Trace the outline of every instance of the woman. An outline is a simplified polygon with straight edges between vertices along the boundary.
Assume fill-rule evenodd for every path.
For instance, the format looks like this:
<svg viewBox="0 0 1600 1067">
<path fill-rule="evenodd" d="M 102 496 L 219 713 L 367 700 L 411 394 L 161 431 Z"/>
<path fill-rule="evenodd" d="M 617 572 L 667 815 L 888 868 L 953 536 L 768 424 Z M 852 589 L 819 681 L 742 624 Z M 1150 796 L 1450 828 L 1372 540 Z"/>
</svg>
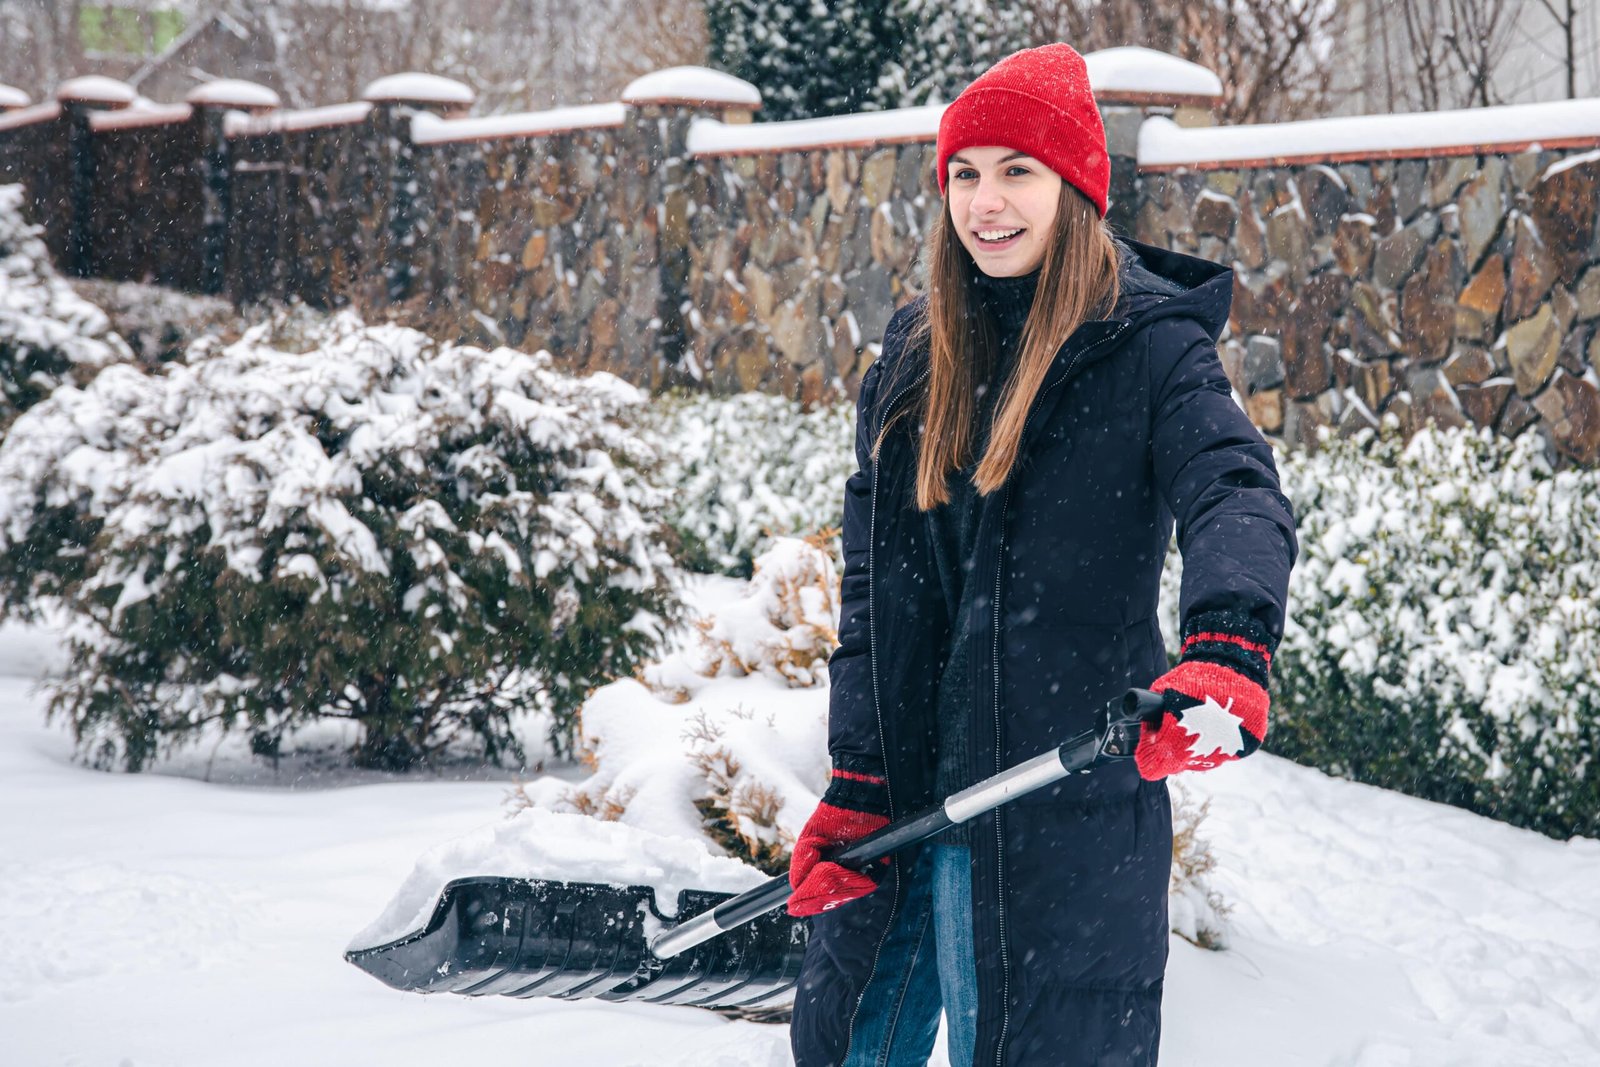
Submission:
<svg viewBox="0 0 1600 1067">
<path fill-rule="evenodd" d="M 1081 56 L 1060 43 L 1011 55 L 973 82 L 943 115 L 936 148 L 944 210 L 929 235 L 929 293 L 895 314 L 860 391 L 856 446 L 860 470 L 846 484 L 841 643 L 830 664 L 832 783 L 794 848 L 791 912 L 814 916 L 791 1032 L 798 1067 L 924 1064 L 944 1011 L 953 1064 L 1155 1064 L 1166 953 L 1171 822 L 1165 775 L 1212 767 L 1252 752 L 1266 731 L 1268 665 L 1280 632 L 1295 534 L 1268 447 L 1234 403 L 1213 344 L 1228 316 L 1232 274 L 1218 265 L 1110 237 L 1103 223 L 1109 174 L 1104 134 Z M 1136 760 L 1102 767 L 1024 797 L 935 843 L 892 858 L 884 872 L 856 873 L 817 859 L 819 854 L 1084 731 L 1098 708 L 1133 685 L 1165 693 L 1161 725 L 1144 729 Z M 1174 522 L 1184 559 L 1182 660 L 1170 671 L 1156 617 L 1159 575 Z"/>
</svg>

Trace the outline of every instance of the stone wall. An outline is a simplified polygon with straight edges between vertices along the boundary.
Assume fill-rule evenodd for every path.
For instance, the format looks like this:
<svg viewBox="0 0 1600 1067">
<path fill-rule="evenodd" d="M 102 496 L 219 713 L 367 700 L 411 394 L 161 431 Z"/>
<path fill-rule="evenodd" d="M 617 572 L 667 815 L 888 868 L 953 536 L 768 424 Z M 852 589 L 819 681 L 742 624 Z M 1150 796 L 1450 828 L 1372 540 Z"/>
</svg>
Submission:
<svg viewBox="0 0 1600 1067">
<path fill-rule="evenodd" d="M 1235 265 L 1235 300 L 1223 361 L 1258 426 L 1294 442 L 1307 441 L 1323 426 L 1349 431 L 1391 413 L 1408 429 L 1425 420 L 1492 427 L 1512 436 L 1539 422 L 1561 454 L 1588 465 L 1600 459 L 1600 226 L 1600 153 L 1534 150 L 1510 153 L 1144 174 L 1136 234 L 1143 240 Z"/>
<path fill-rule="evenodd" d="M 141 125 L 96 130 L 86 138 L 94 175 L 94 193 L 89 204 L 86 275 L 107 279 L 147 281 L 192 291 L 202 289 L 203 258 L 196 255 L 204 219 L 202 129 L 199 119 L 190 118 L 170 124 Z"/>
<path fill-rule="evenodd" d="M 47 245 L 60 257 L 65 247 L 67 225 L 72 213 L 68 202 L 69 130 L 69 124 L 59 118 L 60 110 L 50 104 L 0 116 L 0 182 L 23 184 L 27 189 L 31 215 L 45 229 Z"/>
<path fill-rule="evenodd" d="M 913 266 L 939 201 L 931 143 L 700 158 L 693 169 L 688 292 L 691 358 L 714 389 L 769 389 L 812 400 L 841 390 L 852 393 L 875 353 L 892 312 L 921 290 Z"/>
<path fill-rule="evenodd" d="M 625 127 L 566 131 L 545 137 L 449 142 L 416 149 L 417 186 L 428 193 L 417 206 L 428 240 L 416 242 L 402 303 L 437 332 L 530 348 L 549 348 L 577 371 L 609 369 L 637 382 L 658 382 L 661 335 L 659 268 L 660 219 L 655 206 L 639 117 Z"/>
<path fill-rule="evenodd" d="M 226 138 L 229 173 L 229 225 L 226 232 L 225 291 L 237 302 L 298 299 L 317 308 L 376 307 L 387 290 L 383 280 L 385 219 L 391 192 L 382 163 L 388 149 L 380 116 L 368 115 L 355 122 L 340 122 L 294 130 L 274 130 L 251 127 Z"/>
<path fill-rule="evenodd" d="M 772 390 L 811 401 L 854 392 L 894 309 L 921 291 L 915 261 L 940 199 L 932 170 L 937 108 L 787 124 L 749 125 L 749 104 L 661 95 L 523 116 L 464 118 L 459 93 L 432 99 L 391 99 L 246 118 L 215 103 L 107 119 L 86 102 L 0 117 L 0 180 L 27 181 L 51 246 L 69 272 L 155 280 L 247 301 L 291 298 L 410 322 L 450 338 L 548 348 L 575 371 L 611 370 L 642 385 Z M 1322 426 L 1346 432 L 1392 413 L 1408 429 L 1425 419 L 1490 426 L 1512 435 L 1536 425 L 1566 458 L 1600 463 L 1600 255 L 1600 122 L 1581 137 L 1538 146 L 1432 146 L 1407 159 L 1403 150 L 1218 163 L 1147 159 L 1145 134 L 1164 124 L 1201 144 L 1278 129 L 1180 130 L 1206 123 L 1205 99 L 1121 90 L 1099 94 L 1113 163 L 1113 225 L 1144 240 L 1235 265 L 1234 313 L 1221 347 L 1230 378 L 1257 424 L 1292 443 L 1311 441 Z"/>
</svg>

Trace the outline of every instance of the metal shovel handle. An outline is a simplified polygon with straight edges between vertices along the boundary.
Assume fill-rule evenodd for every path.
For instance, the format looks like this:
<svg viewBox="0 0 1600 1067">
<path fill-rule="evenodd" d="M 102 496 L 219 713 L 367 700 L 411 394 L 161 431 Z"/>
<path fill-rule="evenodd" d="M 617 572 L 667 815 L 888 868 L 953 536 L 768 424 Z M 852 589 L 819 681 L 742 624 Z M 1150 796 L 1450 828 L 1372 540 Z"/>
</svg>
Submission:
<svg viewBox="0 0 1600 1067">
<path fill-rule="evenodd" d="M 981 781 L 945 799 L 941 805 L 894 822 L 825 858 L 854 869 L 934 836 L 949 827 L 966 821 L 1009 801 L 1105 761 L 1131 758 L 1139 739 L 1141 723 L 1158 720 L 1164 702 L 1159 694 L 1144 689 L 1132 689 L 1099 711 L 1097 726 L 1042 754 Z M 726 931 L 738 927 L 786 903 L 793 891 L 785 874 L 772 879 L 662 933 L 650 942 L 650 952 L 659 959 L 668 959 Z"/>
</svg>

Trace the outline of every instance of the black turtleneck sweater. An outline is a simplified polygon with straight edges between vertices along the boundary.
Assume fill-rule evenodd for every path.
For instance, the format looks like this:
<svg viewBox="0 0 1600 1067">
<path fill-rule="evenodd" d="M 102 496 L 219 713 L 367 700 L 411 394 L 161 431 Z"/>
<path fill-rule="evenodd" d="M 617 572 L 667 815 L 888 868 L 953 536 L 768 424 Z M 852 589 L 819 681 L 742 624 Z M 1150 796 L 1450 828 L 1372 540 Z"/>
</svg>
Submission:
<svg viewBox="0 0 1600 1067">
<path fill-rule="evenodd" d="M 971 478 L 986 448 L 996 400 L 1018 357 L 1018 343 L 1034 297 L 1039 273 L 1013 278 L 993 278 L 978 272 L 975 280 L 979 302 L 993 324 L 997 343 L 992 367 L 978 387 L 971 463 L 950 477 L 951 500 L 925 513 L 943 592 L 953 625 L 951 651 L 939 683 L 937 702 L 938 749 L 936 795 L 941 798 L 973 784 L 968 762 L 967 732 L 971 713 L 971 679 L 977 657 L 983 650 L 973 648 L 972 605 L 979 592 L 969 580 L 974 568 L 975 537 L 981 500 Z M 945 844 L 969 844 L 970 834 L 963 824 L 948 829 L 935 840 Z"/>
</svg>

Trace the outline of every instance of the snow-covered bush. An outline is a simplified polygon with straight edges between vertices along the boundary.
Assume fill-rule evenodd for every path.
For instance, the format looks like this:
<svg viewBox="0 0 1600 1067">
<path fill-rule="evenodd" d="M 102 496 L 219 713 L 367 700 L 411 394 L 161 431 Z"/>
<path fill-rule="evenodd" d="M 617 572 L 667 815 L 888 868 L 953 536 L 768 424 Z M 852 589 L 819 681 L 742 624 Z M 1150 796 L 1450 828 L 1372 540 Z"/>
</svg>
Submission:
<svg viewBox="0 0 1600 1067">
<path fill-rule="evenodd" d="M 724 605 L 716 616 L 693 620 L 701 639 L 696 647 L 645 668 L 642 678 L 655 690 L 681 703 L 707 678 L 761 673 L 792 686 L 814 686 L 826 681 L 827 661 L 838 643 L 837 630 L 839 582 L 829 546 L 818 536 L 810 538 L 776 538 L 756 561 L 750 586 L 743 599 Z"/>
<path fill-rule="evenodd" d="M 1472 431 L 1426 429 L 1408 443 L 1391 434 L 1325 441 L 1319 451 L 1280 456 L 1286 491 L 1296 507 L 1302 551 L 1292 579 L 1289 624 L 1274 667 L 1275 713 L 1267 748 L 1337 774 L 1453 804 L 1557 836 L 1600 833 L 1600 500 L 1600 471 L 1551 471 L 1536 434 L 1511 441 Z"/>
<path fill-rule="evenodd" d="M 138 361 L 148 366 L 183 358 L 197 339 L 209 335 L 235 341 L 249 325 L 286 312 L 285 305 L 254 305 L 242 310 L 225 297 L 192 293 L 153 283 L 79 278 L 72 283 L 74 291 L 104 312 L 116 334 L 125 341 Z"/>
<path fill-rule="evenodd" d="M 107 316 L 94 305 L 80 298 L 53 269 L 38 227 L 26 223 L 21 212 L 26 192 L 20 184 L 0 186 L 0 433 L 21 412 L 43 399 L 62 383 L 84 383 L 103 366 L 133 358 L 130 349 L 112 329 Z"/>
<path fill-rule="evenodd" d="M 686 563 L 694 569 L 748 576 L 754 552 L 764 537 L 812 533 L 840 525 L 845 481 L 854 470 L 854 404 L 843 402 L 807 412 L 795 401 L 757 392 L 725 397 L 697 395 L 662 398 L 652 418 L 650 434 L 662 460 L 656 482 L 671 493 L 670 520 L 682 539 Z"/>
<path fill-rule="evenodd" d="M 675 615 L 660 496 L 644 479 L 649 449 L 626 424 L 643 404 L 642 393 L 606 374 L 578 380 L 553 371 L 548 355 L 435 344 L 415 331 L 339 317 L 284 349 L 266 323 L 230 346 L 203 340 L 180 362 L 149 372 L 127 364 L 109 367 L 83 388 L 63 387 L 16 420 L 0 451 L 0 583 L 11 601 L 60 600 L 78 616 L 70 671 L 55 681 L 54 711 L 70 718 L 87 759 L 134 768 L 210 723 L 248 731 L 258 751 L 271 753 L 282 736 L 316 716 L 350 719 L 364 727 L 356 760 L 370 766 L 407 767 L 455 738 L 475 738 L 489 759 L 522 755 L 509 724 L 514 713 L 535 710 L 551 716 L 551 741 L 567 749 L 573 714 L 592 688 L 635 669 Z"/>
<path fill-rule="evenodd" d="M 575 810 L 665 833 L 707 838 L 721 851 L 771 871 L 785 870 L 792 841 L 818 800 L 830 773 L 826 751 L 826 661 L 836 644 L 838 582 L 829 551 L 801 538 L 779 538 L 757 559 L 753 579 L 695 623 L 687 646 L 644 668 L 636 680 L 616 683 L 594 694 L 581 711 L 580 742 L 596 773 L 554 803 L 561 810 Z"/>
</svg>

